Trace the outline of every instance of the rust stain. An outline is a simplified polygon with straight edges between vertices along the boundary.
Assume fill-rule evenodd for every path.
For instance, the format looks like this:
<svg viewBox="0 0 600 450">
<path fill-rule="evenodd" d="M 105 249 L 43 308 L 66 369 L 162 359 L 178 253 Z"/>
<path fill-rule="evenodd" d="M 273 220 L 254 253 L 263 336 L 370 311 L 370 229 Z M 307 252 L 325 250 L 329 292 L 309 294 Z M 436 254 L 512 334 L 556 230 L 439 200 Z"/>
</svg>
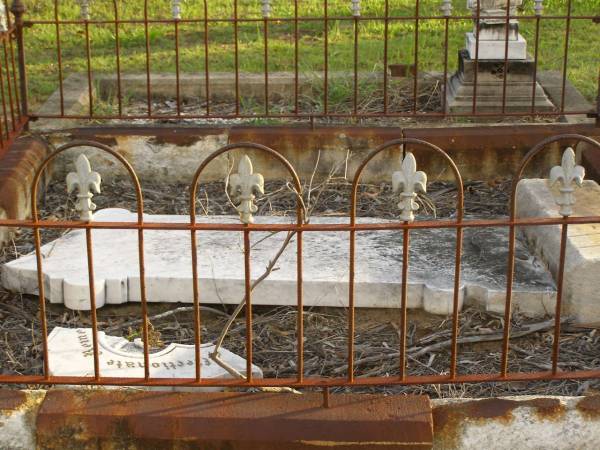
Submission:
<svg viewBox="0 0 600 450">
<path fill-rule="evenodd" d="M 185 393 L 93 390 L 73 391 L 54 390 L 49 393 L 38 415 L 38 446 L 48 449 L 70 448 L 83 449 L 99 445 L 103 448 L 160 448 L 169 444 L 168 448 L 185 448 L 187 444 L 196 443 L 195 448 L 287 448 L 310 448 L 328 446 L 338 449 L 351 448 L 432 448 L 433 431 L 429 402 L 426 397 L 415 397 L 371 395 L 341 395 L 333 397 L 331 409 L 321 408 L 322 398 L 319 394 L 295 395 L 291 394 L 203 393 Z M 370 443 L 365 447 L 356 443 Z"/>
<path fill-rule="evenodd" d="M 565 413 L 565 409 L 558 399 L 546 398 L 537 398 L 525 400 L 515 400 L 495 398 L 470 401 L 462 403 L 453 403 L 433 408 L 434 434 L 436 440 L 442 443 L 444 448 L 452 448 L 458 445 L 463 425 L 467 422 L 475 422 L 480 423 L 491 422 L 510 423 L 514 418 L 513 411 L 518 408 L 526 407 L 533 408 L 536 416 L 542 420 L 557 420 Z"/>
<path fill-rule="evenodd" d="M 26 403 L 27 397 L 25 393 L 21 391 L 8 389 L 0 389 L 0 408 L 4 413 L 16 410 Z"/>
<path fill-rule="evenodd" d="M 600 395 L 590 395 L 592 396 L 587 396 L 582 399 L 577 403 L 576 408 L 581 414 L 590 419 L 596 419 L 600 418 Z"/>
</svg>

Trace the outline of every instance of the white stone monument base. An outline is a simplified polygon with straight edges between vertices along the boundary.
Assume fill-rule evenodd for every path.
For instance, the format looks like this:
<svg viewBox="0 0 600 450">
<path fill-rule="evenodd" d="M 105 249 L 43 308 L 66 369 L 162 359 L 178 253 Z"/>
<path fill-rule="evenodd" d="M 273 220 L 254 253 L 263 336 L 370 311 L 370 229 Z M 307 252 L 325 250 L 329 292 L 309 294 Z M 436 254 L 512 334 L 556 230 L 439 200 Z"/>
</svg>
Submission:
<svg viewBox="0 0 600 450">
<path fill-rule="evenodd" d="M 564 276 L 563 314 L 573 315 L 579 323 L 600 324 L 600 224 L 581 224 L 577 225 L 569 225 L 566 249 L 566 262 Z M 520 181 L 517 193 L 519 218 L 560 218 L 559 208 L 556 204 L 548 180 L 542 179 L 529 179 Z M 561 229 L 559 225 L 546 226 L 521 227 L 526 236 L 533 242 L 539 254 L 556 277 L 560 259 L 560 249 Z M 575 189 L 575 203 L 572 217 L 583 216 L 600 216 L 600 187 L 595 181 L 585 180 L 581 189 Z"/>
<path fill-rule="evenodd" d="M 50 376 L 73 376 L 94 377 L 94 370 L 92 336 L 92 328 L 72 329 L 57 327 L 48 335 L 48 357 Z M 100 377 L 144 378 L 144 366 L 143 347 L 122 337 L 109 336 L 98 330 Z M 150 378 L 195 378 L 195 346 L 172 343 L 165 348 L 150 355 Z M 209 354 L 214 351 L 215 345 L 206 342 L 200 347 L 201 363 L 201 377 L 218 379 L 223 378 L 232 378 L 231 374 L 209 358 Z M 222 360 L 242 374 L 246 372 L 246 360 L 222 347 L 219 352 Z M 198 388 L 166 387 L 148 388 L 148 389 L 167 390 L 198 390 Z M 253 364 L 252 374 L 256 378 L 262 378 L 262 370 Z M 205 391 L 220 391 L 222 388 L 199 388 Z"/>
<path fill-rule="evenodd" d="M 506 52 L 504 39 L 500 40 L 487 40 L 479 39 L 479 45 L 478 56 L 479 60 L 504 60 Z M 508 49 L 508 60 L 522 60 L 527 59 L 527 42 L 521 34 L 518 34 L 516 40 L 509 40 Z M 470 58 L 474 60 L 476 57 L 476 36 L 472 31 L 466 34 L 466 48 Z"/>
</svg>

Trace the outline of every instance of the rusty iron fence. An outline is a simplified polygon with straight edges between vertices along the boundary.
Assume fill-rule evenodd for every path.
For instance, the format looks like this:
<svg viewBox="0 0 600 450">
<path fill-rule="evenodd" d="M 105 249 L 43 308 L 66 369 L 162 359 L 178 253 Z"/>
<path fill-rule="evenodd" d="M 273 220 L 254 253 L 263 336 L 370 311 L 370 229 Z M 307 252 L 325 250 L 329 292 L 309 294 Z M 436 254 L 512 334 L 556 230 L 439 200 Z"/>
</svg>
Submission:
<svg viewBox="0 0 600 450">
<path fill-rule="evenodd" d="M 382 0 L 378 6 L 384 13 L 374 13 L 358 1 L 347 1 L 347 15 L 331 14 L 331 0 L 323 0 L 320 12 L 303 15 L 299 0 L 292 1 L 290 11 L 281 14 L 270 0 L 252 3 L 256 10 L 252 14 L 243 12 L 239 0 L 231 0 L 231 14 L 219 15 L 211 12 L 220 1 L 200 0 L 182 9 L 181 2 L 173 2 L 173 12 L 153 17 L 147 0 L 123 14 L 123 3 L 116 0 L 109 2 L 109 13 L 96 14 L 89 1 L 82 1 L 79 17 L 74 2 L 53 1 L 53 18 L 39 19 L 27 16 L 20 0 L 14 0 L 18 35 L 26 28 L 26 36 L 40 29 L 53 30 L 55 38 L 48 51 L 56 54 L 56 76 L 60 98 L 55 110 L 32 114 L 30 118 L 106 119 L 249 119 L 262 118 L 311 120 L 321 118 L 354 119 L 358 118 L 407 117 L 445 118 L 450 117 L 538 117 L 555 118 L 566 115 L 586 115 L 597 118 L 597 110 L 566 107 L 565 96 L 567 91 L 568 73 L 574 58 L 570 42 L 576 26 L 584 22 L 599 21 L 599 15 L 574 13 L 574 0 L 566 0 L 563 14 L 544 14 L 540 1 L 529 13 L 516 15 L 507 8 L 505 15 L 489 17 L 506 23 L 505 51 L 499 75 L 503 80 L 502 106 L 493 111 L 485 110 L 477 103 L 484 85 L 478 79 L 480 62 L 477 50 L 475 55 L 472 109 L 461 112 L 446 112 L 446 96 L 455 54 L 451 54 L 450 33 L 475 22 L 476 49 L 479 49 L 481 0 L 477 0 L 474 15 L 466 13 L 454 14 L 451 1 L 441 1 L 433 8 L 422 0 L 414 0 L 414 7 L 401 15 L 395 13 L 389 0 Z M 507 106 L 507 97 L 510 93 L 509 72 L 508 25 L 515 19 L 534 25 L 533 35 L 529 43 L 534 67 L 531 79 L 531 106 L 520 111 L 511 111 Z M 214 28 L 224 24 L 231 26 L 231 37 L 227 44 L 233 45 L 233 101 L 230 109 L 225 110 L 213 108 L 212 79 L 218 75 L 211 65 L 211 46 L 220 44 L 211 34 Z M 361 62 L 362 27 L 368 23 L 376 23 L 382 26 L 382 58 L 375 72 L 382 100 L 375 110 L 362 107 Z M 270 92 L 273 72 L 270 68 L 272 37 L 270 31 L 282 25 L 287 25 L 291 49 L 291 97 L 282 108 L 274 110 Z M 539 109 L 536 103 L 536 82 L 539 66 L 541 42 L 549 39 L 564 42 L 560 56 L 560 94 L 554 110 Z M 346 112 L 331 107 L 331 68 L 335 55 L 330 34 L 338 24 L 352 29 L 352 54 L 345 80 L 349 81 L 348 98 L 350 105 Z M 130 53 L 124 56 L 124 30 L 143 29 L 143 67 L 138 68 L 146 85 L 145 107 L 134 112 L 126 110 L 127 94 L 124 84 L 124 60 L 136 56 Z M 441 67 L 440 105 L 433 110 L 423 110 L 419 104 L 419 93 L 425 68 L 423 41 L 432 22 L 442 24 L 437 67 Z M 262 59 L 262 106 L 256 110 L 246 111 L 243 104 L 246 99 L 242 91 L 243 61 L 248 55 L 240 50 L 241 27 L 248 25 L 256 27 L 255 51 Z M 65 67 L 74 50 L 66 52 L 63 47 L 65 30 L 78 33 L 77 44 L 84 54 L 84 67 L 78 67 L 85 80 L 90 106 L 83 112 L 71 112 L 65 104 Z M 180 62 L 183 49 L 180 39 L 181 31 L 184 26 L 195 26 L 193 38 L 201 47 L 196 72 L 203 75 L 199 110 L 184 112 L 182 94 L 182 79 L 190 74 L 183 73 Z M 389 52 L 394 40 L 389 29 L 398 22 L 410 27 L 411 61 L 399 70 L 413 80 L 404 106 L 400 109 L 391 107 L 390 98 L 396 88 L 391 85 L 392 73 L 389 69 L 396 62 Z M 95 68 L 92 33 L 95 28 L 109 30 L 114 42 L 107 48 L 102 48 L 102 58 L 111 60 L 109 72 L 116 78 L 116 107 L 108 111 L 96 107 L 100 100 L 95 88 L 96 78 L 104 72 Z M 309 71 L 318 75 L 319 90 L 316 107 L 305 108 L 301 100 L 302 54 L 307 44 L 302 41 L 303 25 L 321 26 L 312 47 L 323 45 L 318 66 Z M 153 68 L 153 52 L 159 53 L 161 58 L 173 58 L 175 74 L 173 111 L 158 111 L 153 102 L 153 82 L 158 75 Z M 168 39 L 173 39 L 167 49 L 159 48 L 153 35 L 154 27 L 172 27 Z M 551 35 L 544 25 L 554 23 Z"/>
<path fill-rule="evenodd" d="M 10 14 L 5 13 L 0 19 L 0 141 L 0 153 L 6 151 L 13 140 L 18 137 L 28 123 L 25 83 L 23 83 L 25 68 L 22 50 L 23 26 L 19 19 L 13 21 Z M 3 1 L 0 6 L 7 12 L 9 6 L 7 1 Z"/>
<path fill-rule="evenodd" d="M 223 147 L 204 160 L 196 171 L 190 188 L 189 223 L 171 223 L 149 222 L 144 219 L 144 201 L 142 189 L 134 169 L 124 157 L 106 145 L 92 141 L 75 141 L 62 146 L 46 158 L 37 171 L 32 186 L 32 220 L 0 220 L 0 226 L 33 229 L 39 291 L 39 316 L 41 327 L 43 354 L 43 373 L 39 375 L 0 375 L 0 383 L 148 386 L 172 386 L 299 387 L 365 386 L 550 380 L 600 378 L 600 368 L 587 370 L 561 370 L 559 363 L 567 232 L 570 225 L 600 223 L 600 216 L 572 216 L 567 213 L 555 218 L 519 218 L 516 213 L 516 190 L 525 170 L 535 157 L 557 143 L 563 146 L 583 143 L 595 151 L 600 151 L 600 143 L 582 135 L 566 134 L 545 139 L 530 150 L 521 163 L 513 178 L 508 218 L 482 220 L 465 218 L 463 211 L 464 198 L 463 181 L 457 166 L 444 150 L 423 140 L 407 138 L 390 141 L 374 149 L 359 166 L 353 178 L 349 212 L 350 220 L 347 224 L 313 224 L 306 221 L 301 182 L 292 165 L 274 149 L 252 143 L 234 144 Z M 144 235 L 149 230 L 189 231 L 191 241 L 195 359 L 195 377 L 172 379 L 150 377 L 148 302 L 146 293 Z M 104 377 L 99 364 L 98 325 L 94 276 L 93 231 L 102 229 L 137 230 L 145 375 L 139 378 L 122 378 Z M 245 378 L 217 379 L 203 377 L 200 357 L 202 285 L 199 281 L 198 262 L 202 249 L 197 247 L 197 235 L 211 230 L 242 234 L 244 255 L 247 372 Z M 398 247 L 402 262 L 401 296 L 397 299 L 401 334 L 398 363 L 399 375 L 386 377 L 357 376 L 355 368 L 355 237 L 360 231 L 402 230 L 403 236 L 402 245 Z M 411 232 L 420 229 L 451 229 L 456 231 L 456 256 L 455 261 L 450 365 L 445 372 L 430 376 L 410 375 L 407 369 L 407 282 L 410 269 L 408 256 Z M 89 291 L 94 369 L 94 376 L 52 376 L 49 371 L 45 291 L 40 232 L 45 229 L 85 230 Z M 466 374 L 457 370 L 457 360 L 460 353 L 459 296 L 463 231 L 468 228 L 487 228 L 492 227 L 509 229 L 507 277 L 501 363 L 494 373 Z M 267 231 L 294 233 L 296 238 L 297 292 L 296 304 L 297 312 L 297 376 L 285 378 L 256 378 L 252 376 L 254 322 L 252 308 L 253 281 L 251 275 L 252 253 L 250 243 L 251 233 Z M 347 302 L 347 376 L 317 377 L 304 375 L 303 235 L 312 232 L 347 232 L 349 237 L 349 294 Z M 556 278 L 557 288 L 551 366 L 551 370 L 532 372 L 514 372 L 509 369 L 509 345 L 511 340 L 512 297 L 515 268 L 515 244 L 517 227 L 544 226 L 559 225 L 562 229 L 560 245 L 560 260 Z M 431 152 L 444 160 L 454 175 L 457 189 L 456 213 L 453 219 L 413 221 L 414 217 L 401 217 L 396 222 L 373 223 L 358 223 L 356 219 L 357 194 L 363 171 L 376 156 L 385 151 L 394 151 L 405 157 Z M 220 155 L 241 150 L 262 153 L 282 165 L 288 173 L 296 203 L 295 224 L 254 224 L 240 216 L 240 224 L 222 222 L 200 223 L 196 220 L 196 198 L 205 168 Z M 40 181 L 46 169 L 57 156 L 70 149 L 83 147 L 93 148 L 114 157 L 126 170 L 134 186 L 137 205 L 137 222 L 120 222 L 47 220 L 40 218 L 37 202 Z M 569 185 L 573 180 L 562 180 Z"/>
</svg>

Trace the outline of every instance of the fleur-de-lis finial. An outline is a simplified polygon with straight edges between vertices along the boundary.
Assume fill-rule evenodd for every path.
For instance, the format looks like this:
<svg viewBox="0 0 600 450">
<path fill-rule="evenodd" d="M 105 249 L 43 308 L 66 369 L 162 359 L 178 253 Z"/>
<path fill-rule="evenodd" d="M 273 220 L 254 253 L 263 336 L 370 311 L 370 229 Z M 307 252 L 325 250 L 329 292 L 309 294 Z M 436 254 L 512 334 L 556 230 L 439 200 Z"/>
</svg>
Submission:
<svg viewBox="0 0 600 450">
<path fill-rule="evenodd" d="M 72 193 L 75 188 L 78 191 L 77 198 L 76 210 L 80 212 L 80 219 L 84 221 L 91 221 L 93 217 L 92 212 L 96 209 L 96 205 L 92 202 L 93 192 L 100 193 L 101 178 L 100 174 L 91 170 L 91 166 L 89 161 L 85 155 L 82 154 L 78 156 L 75 164 L 76 168 L 76 172 L 72 172 L 68 174 L 66 180 L 68 193 Z"/>
<path fill-rule="evenodd" d="M 397 171 L 392 174 L 392 181 L 393 191 L 397 192 L 401 190 L 400 197 L 400 201 L 397 206 L 401 211 L 400 218 L 404 221 L 410 222 L 414 221 L 414 211 L 418 211 L 419 207 L 415 200 L 417 196 L 417 192 L 426 192 L 427 176 L 424 172 L 416 170 L 416 161 L 412 152 L 407 152 L 402 162 L 400 171 Z"/>
<path fill-rule="evenodd" d="M 560 207 L 559 212 L 563 217 L 569 217 L 573 212 L 572 207 L 575 203 L 575 199 L 573 195 L 576 186 L 581 187 L 585 174 L 585 169 L 581 166 L 575 164 L 575 153 L 572 148 L 568 147 L 563 153 L 561 166 L 556 166 L 551 169 L 550 176 L 550 183 L 552 187 L 559 182 L 559 192 L 555 197 L 556 204 Z"/>
<path fill-rule="evenodd" d="M 360 0 L 351 0 L 352 5 L 351 6 L 352 14 L 354 17 L 358 17 L 361 16 L 361 5 Z"/>
<path fill-rule="evenodd" d="M 541 16 L 543 12 L 544 9 L 543 0 L 534 0 L 535 3 L 534 6 L 535 15 L 537 16 Z"/>
<path fill-rule="evenodd" d="M 250 158 L 245 154 L 241 159 L 238 166 L 238 173 L 230 175 L 229 184 L 230 194 L 240 203 L 236 207 L 239 214 L 241 222 L 247 224 L 254 223 L 254 219 L 253 215 L 258 209 L 254 203 L 255 196 L 254 193 L 264 194 L 264 179 L 262 175 L 258 173 L 253 173 L 253 167 Z"/>
<path fill-rule="evenodd" d="M 262 14 L 263 18 L 267 18 L 270 16 L 271 12 L 271 7 L 270 0 L 262 0 Z"/>
<path fill-rule="evenodd" d="M 182 19 L 181 12 L 181 0 L 172 0 L 172 13 L 173 19 L 178 20 Z"/>
<path fill-rule="evenodd" d="M 80 15 L 82 20 L 90 20 L 91 14 L 90 4 L 90 0 L 79 0 L 80 8 Z"/>
<path fill-rule="evenodd" d="M 441 3 L 440 9 L 442 13 L 445 17 L 451 16 L 453 7 L 452 6 L 452 0 L 442 0 L 442 5 Z"/>
</svg>

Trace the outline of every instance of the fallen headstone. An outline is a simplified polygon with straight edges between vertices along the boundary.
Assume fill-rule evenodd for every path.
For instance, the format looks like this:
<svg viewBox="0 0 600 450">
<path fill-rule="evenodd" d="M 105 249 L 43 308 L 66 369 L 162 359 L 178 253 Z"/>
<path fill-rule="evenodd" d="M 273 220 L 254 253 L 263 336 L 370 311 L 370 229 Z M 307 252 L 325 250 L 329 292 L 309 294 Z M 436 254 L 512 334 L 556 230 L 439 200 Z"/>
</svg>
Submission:
<svg viewBox="0 0 600 450">
<path fill-rule="evenodd" d="M 413 229 L 410 235 L 408 306 L 439 314 L 452 312 L 456 234 L 454 229 Z M 402 261 L 402 230 L 384 231 L 362 231 L 356 233 L 355 303 L 357 307 L 400 308 Z M 476 302 L 493 311 L 503 311 L 505 300 L 508 232 L 506 228 L 465 228 L 459 302 Z M 348 232 L 315 232 L 303 234 L 303 275 L 304 305 L 311 306 L 348 307 L 349 246 Z M 138 238 L 136 230 L 95 229 L 92 233 L 97 306 L 141 301 L 138 256 Z M 169 231 L 146 230 L 144 234 L 147 298 L 149 302 L 193 302 L 190 231 Z M 241 232 L 221 231 L 199 231 L 197 235 L 200 302 L 204 304 L 238 304 L 244 297 L 243 236 Z M 90 310 L 85 230 L 72 230 L 60 238 L 42 247 L 45 294 L 50 303 L 64 303 L 67 307 L 78 310 Z M 555 287 L 551 274 L 529 251 L 525 243 L 517 241 L 513 300 L 514 308 L 531 315 L 543 315 L 553 310 Z M 294 237 L 277 263 L 276 268 L 253 292 L 253 305 L 296 305 L 296 243 Z M 33 253 L 6 264 L 2 270 L 2 285 L 9 290 L 34 295 L 38 293 L 36 258 Z M 284 241 L 286 232 L 276 233 L 251 232 L 251 275 L 254 280 L 261 275 Z M 94 221 L 136 222 L 137 214 L 122 209 L 103 209 L 94 214 Z M 184 215 L 145 215 L 145 222 L 189 223 L 189 217 Z M 198 223 L 239 223 L 239 218 L 234 216 L 198 216 Z M 312 217 L 311 224 L 347 223 L 348 217 Z M 255 223 L 289 223 L 290 217 L 255 216 Z M 357 223 L 391 222 L 382 219 L 360 218 Z"/>
<path fill-rule="evenodd" d="M 90 377 L 94 376 L 92 329 L 88 328 L 73 329 L 57 327 L 48 335 L 49 373 L 54 376 L 81 376 Z M 98 331 L 99 367 L 101 377 L 132 378 L 144 378 L 144 365 L 143 346 L 139 340 L 132 342 L 122 337 L 106 335 L 103 331 Z M 176 343 L 172 343 L 161 350 L 149 353 L 150 365 L 150 378 L 195 378 L 195 346 Z M 215 346 L 209 342 L 200 346 L 201 378 L 232 378 L 232 375 L 210 358 L 209 354 L 214 352 Z M 246 374 L 246 360 L 221 346 L 219 353 L 221 360 L 241 373 Z M 262 378 L 262 370 L 253 364 L 253 377 Z M 202 388 L 209 390 L 220 390 L 217 388 Z M 174 390 L 182 390 L 180 386 Z M 166 390 L 162 386 L 159 390 Z"/>
</svg>

